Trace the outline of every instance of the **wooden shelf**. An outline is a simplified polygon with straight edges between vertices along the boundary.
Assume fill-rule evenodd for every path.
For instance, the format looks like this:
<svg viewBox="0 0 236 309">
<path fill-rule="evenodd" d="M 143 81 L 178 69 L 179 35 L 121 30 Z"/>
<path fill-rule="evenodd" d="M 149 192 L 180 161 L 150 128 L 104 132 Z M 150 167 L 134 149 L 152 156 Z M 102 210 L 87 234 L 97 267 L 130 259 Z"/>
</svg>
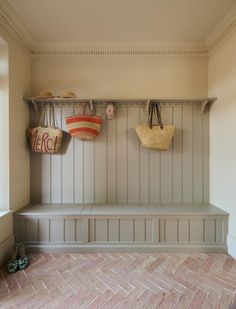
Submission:
<svg viewBox="0 0 236 309">
<path fill-rule="evenodd" d="M 75 106 L 84 103 L 88 103 L 92 101 L 95 104 L 101 105 L 105 105 L 108 103 L 114 103 L 118 106 L 123 105 L 133 106 L 146 104 L 149 101 L 155 101 L 160 103 L 160 105 L 191 105 L 200 104 L 202 108 L 201 109 L 203 113 L 208 105 L 209 107 L 217 98 L 213 97 L 209 98 L 185 99 L 160 99 L 156 98 L 150 99 L 146 98 L 146 99 L 96 99 L 66 98 L 55 97 L 48 99 L 43 99 L 32 97 L 29 98 L 23 98 L 26 102 L 41 106 L 44 104 L 54 104 L 61 107 L 71 106 Z"/>
</svg>

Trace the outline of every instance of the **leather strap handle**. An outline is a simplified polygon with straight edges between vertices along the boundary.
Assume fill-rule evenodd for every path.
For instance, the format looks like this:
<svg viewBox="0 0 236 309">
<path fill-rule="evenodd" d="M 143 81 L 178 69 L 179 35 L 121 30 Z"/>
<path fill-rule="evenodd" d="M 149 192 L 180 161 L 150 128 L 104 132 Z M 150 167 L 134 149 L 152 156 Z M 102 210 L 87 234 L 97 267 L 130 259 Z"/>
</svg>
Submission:
<svg viewBox="0 0 236 309">
<path fill-rule="evenodd" d="M 161 117 L 159 106 L 159 103 L 156 102 L 155 105 L 156 116 L 158 121 L 158 123 L 160 126 L 161 130 L 163 130 L 163 126 L 162 122 Z"/>
<path fill-rule="evenodd" d="M 153 126 L 153 109 L 154 105 L 153 107 L 153 102 L 150 102 L 148 110 L 148 125 L 151 130 Z"/>
<path fill-rule="evenodd" d="M 159 108 L 159 103 L 157 102 L 152 102 L 149 104 L 148 121 L 148 125 L 151 130 L 153 126 L 153 116 L 155 111 L 157 121 L 159 126 L 160 126 L 161 130 L 163 129 L 163 125 L 162 123 L 161 116 Z"/>
</svg>

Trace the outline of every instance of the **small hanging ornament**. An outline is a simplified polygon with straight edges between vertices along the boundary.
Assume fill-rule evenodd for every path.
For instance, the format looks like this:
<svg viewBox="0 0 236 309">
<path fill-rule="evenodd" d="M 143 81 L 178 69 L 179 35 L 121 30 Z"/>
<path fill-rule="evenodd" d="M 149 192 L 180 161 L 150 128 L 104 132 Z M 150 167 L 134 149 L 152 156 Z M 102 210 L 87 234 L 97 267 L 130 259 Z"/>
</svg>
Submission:
<svg viewBox="0 0 236 309">
<path fill-rule="evenodd" d="M 108 103 L 106 109 L 106 113 L 108 121 L 109 120 L 113 120 L 115 117 L 116 105 L 113 103 Z"/>
</svg>

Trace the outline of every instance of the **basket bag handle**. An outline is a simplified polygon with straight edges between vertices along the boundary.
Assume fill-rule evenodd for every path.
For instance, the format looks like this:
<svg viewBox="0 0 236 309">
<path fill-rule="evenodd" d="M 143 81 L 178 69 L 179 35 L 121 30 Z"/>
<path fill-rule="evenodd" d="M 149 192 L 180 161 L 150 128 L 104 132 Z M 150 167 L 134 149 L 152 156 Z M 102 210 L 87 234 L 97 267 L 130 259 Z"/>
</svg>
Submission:
<svg viewBox="0 0 236 309">
<path fill-rule="evenodd" d="M 51 128 L 58 128 L 55 117 L 54 106 L 51 104 L 49 104 L 49 125 L 47 125 Z"/>
<path fill-rule="evenodd" d="M 57 124 L 56 123 L 54 109 L 53 105 L 49 103 L 48 105 L 44 106 L 41 107 L 41 110 L 39 124 L 40 127 L 44 127 L 57 128 Z"/>
<path fill-rule="evenodd" d="M 160 126 L 161 130 L 163 130 L 163 126 L 161 118 L 160 110 L 159 109 L 159 105 L 161 105 L 157 102 L 150 102 L 149 106 L 148 121 L 148 125 L 151 130 L 153 127 L 153 119 L 154 113 L 155 111 L 157 121 L 159 126 Z"/>
<path fill-rule="evenodd" d="M 46 125 L 46 106 L 42 106 L 41 109 L 40 113 L 39 126 L 41 127 L 45 127 Z"/>
<path fill-rule="evenodd" d="M 89 103 L 81 103 L 79 110 L 79 115 L 86 115 L 91 116 L 91 109 L 89 105 L 87 104 Z"/>
</svg>

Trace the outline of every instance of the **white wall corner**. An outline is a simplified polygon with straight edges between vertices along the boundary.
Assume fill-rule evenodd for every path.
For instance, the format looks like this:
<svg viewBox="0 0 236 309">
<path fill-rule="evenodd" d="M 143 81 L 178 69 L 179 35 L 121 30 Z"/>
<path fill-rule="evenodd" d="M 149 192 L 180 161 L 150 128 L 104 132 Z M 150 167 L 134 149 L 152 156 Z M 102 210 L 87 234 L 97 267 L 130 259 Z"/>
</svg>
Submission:
<svg viewBox="0 0 236 309">
<path fill-rule="evenodd" d="M 232 235 L 228 234 L 227 236 L 227 240 L 228 252 L 232 257 L 236 259 L 236 237 L 235 239 Z"/>
<path fill-rule="evenodd" d="M 209 55 L 213 53 L 236 29 L 236 3 L 233 8 L 230 11 L 223 19 L 213 30 L 208 36 L 205 41 L 206 47 L 209 53 Z"/>
</svg>

